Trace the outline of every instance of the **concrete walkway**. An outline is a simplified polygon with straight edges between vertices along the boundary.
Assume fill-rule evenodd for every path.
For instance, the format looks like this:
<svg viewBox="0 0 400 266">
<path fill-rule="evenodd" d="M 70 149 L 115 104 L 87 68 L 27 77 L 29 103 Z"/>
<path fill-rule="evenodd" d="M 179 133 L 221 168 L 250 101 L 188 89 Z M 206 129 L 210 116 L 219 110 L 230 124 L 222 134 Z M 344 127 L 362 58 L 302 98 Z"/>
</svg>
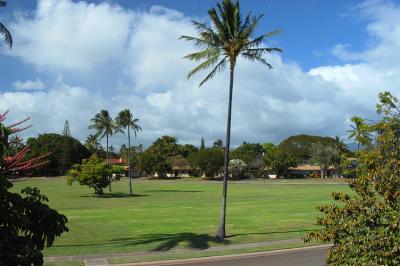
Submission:
<svg viewBox="0 0 400 266">
<path fill-rule="evenodd" d="M 107 265 L 107 259 L 110 258 L 142 257 L 162 255 L 177 255 L 187 253 L 191 253 L 195 251 L 199 251 L 198 249 L 172 249 L 167 251 L 148 251 L 138 252 L 120 253 L 108 254 L 86 255 L 60 256 L 53 256 L 44 258 L 45 262 L 55 262 L 78 261 L 84 261 L 86 265 L 94 266 L 95 265 Z M 248 248 L 267 247 L 276 245 L 287 244 L 300 244 L 304 241 L 300 239 L 288 239 L 286 240 L 277 240 L 265 242 L 249 243 L 239 244 L 235 244 L 219 246 L 213 246 L 203 250 L 200 251 L 214 251 L 235 250 Z"/>
<path fill-rule="evenodd" d="M 147 262 L 120 264 L 113 264 L 116 266 L 174 266 L 178 265 L 195 266 L 285 266 L 289 265 L 298 266 L 325 266 L 325 259 L 330 245 L 321 245 L 323 246 L 318 246 L 298 248 L 260 252 L 248 253 L 231 255 L 184 259 Z"/>
</svg>

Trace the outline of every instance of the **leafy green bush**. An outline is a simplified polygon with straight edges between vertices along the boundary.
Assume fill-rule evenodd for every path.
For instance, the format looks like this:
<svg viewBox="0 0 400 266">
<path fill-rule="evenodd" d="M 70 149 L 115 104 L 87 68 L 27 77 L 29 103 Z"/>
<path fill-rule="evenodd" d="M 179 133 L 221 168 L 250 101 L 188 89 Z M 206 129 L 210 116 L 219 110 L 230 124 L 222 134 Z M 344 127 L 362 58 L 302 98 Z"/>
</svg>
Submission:
<svg viewBox="0 0 400 266">
<path fill-rule="evenodd" d="M 111 179 L 117 180 L 123 175 L 125 171 L 122 167 L 116 166 L 111 166 L 105 163 L 104 159 L 100 158 L 94 153 L 89 159 L 85 159 L 81 165 L 75 164 L 67 173 L 67 184 L 72 185 L 73 182 L 77 182 L 81 185 L 85 185 L 89 187 L 94 189 L 95 194 L 103 195 L 103 189 L 109 185 L 112 180 Z"/>
<path fill-rule="evenodd" d="M 330 250 L 326 262 L 331 265 L 400 265 L 400 139 L 400 107 L 396 98 L 386 92 L 380 94 L 380 102 L 377 106 L 378 113 L 383 113 L 384 117 L 376 123 L 363 127 L 375 136 L 375 140 L 369 146 L 374 148 L 367 151 L 360 159 L 367 169 L 367 175 L 362 174 L 350 183 L 350 187 L 356 195 L 350 195 L 342 193 L 333 193 L 333 198 L 341 203 L 340 207 L 336 204 L 319 207 L 324 216 L 317 219 L 317 223 L 324 227 L 319 231 L 310 233 L 307 237 L 306 241 L 316 240 L 322 243 L 328 243 L 333 242 L 333 246 Z"/>
<path fill-rule="evenodd" d="M 239 178 L 243 176 L 244 172 L 247 168 L 247 165 L 243 160 L 239 159 L 231 159 L 229 162 L 229 167 L 228 165 L 229 170 L 229 174 L 230 172 L 232 176 L 234 178 Z"/>
</svg>

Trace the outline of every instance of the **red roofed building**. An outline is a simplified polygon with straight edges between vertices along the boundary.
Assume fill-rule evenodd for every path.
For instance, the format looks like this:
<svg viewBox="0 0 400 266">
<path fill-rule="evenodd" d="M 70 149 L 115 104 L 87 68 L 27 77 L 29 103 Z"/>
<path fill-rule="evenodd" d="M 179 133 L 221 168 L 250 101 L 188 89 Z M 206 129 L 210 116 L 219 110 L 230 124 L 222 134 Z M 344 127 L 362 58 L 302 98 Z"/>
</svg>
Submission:
<svg viewBox="0 0 400 266">
<path fill-rule="evenodd" d="M 121 158 L 110 158 L 109 161 L 110 164 L 117 165 L 126 165 L 127 163 L 127 161 L 125 159 Z"/>
</svg>

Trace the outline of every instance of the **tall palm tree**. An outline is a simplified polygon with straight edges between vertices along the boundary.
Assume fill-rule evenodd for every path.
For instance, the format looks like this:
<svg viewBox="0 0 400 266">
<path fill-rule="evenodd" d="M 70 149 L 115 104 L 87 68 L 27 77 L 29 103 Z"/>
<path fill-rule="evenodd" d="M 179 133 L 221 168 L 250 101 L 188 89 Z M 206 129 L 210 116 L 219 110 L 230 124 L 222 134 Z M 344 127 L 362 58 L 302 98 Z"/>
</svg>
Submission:
<svg viewBox="0 0 400 266">
<path fill-rule="evenodd" d="M 100 113 L 96 114 L 94 118 L 91 119 L 91 123 L 88 128 L 97 130 L 95 135 L 96 137 L 101 139 L 105 137 L 106 137 L 106 156 L 107 164 L 109 164 L 109 136 L 112 136 L 113 134 L 121 131 L 110 116 L 108 111 L 106 110 L 101 110 Z M 111 193 L 111 177 L 109 177 L 109 190 Z"/>
<path fill-rule="evenodd" d="M 220 224 L 216 236 L 222 238 L 226 236 L 225 230 L 226 208 L 228 170 L 230 139 L 232 100 L 234 74 L 238 56 L 240 55 L 245 58 L 255 62 L 260 62 L 270 69 L 273 67 L 267 61 L 264 56 L 269 53 L 283 51 L 278 48 L 269 48 L 263 46 L 263 41 L 268 38 L 279 33 L 281 31 L 275 31 L 253 38 L 254 32 L 262 16 L 252 17 L 250 13 L 246 16 L 242 18 L 238 1 L 227 0 L 223 0 L 221 4 L 217 2 L 217 9 L 213 8 L 208 11 L 213 26 L 195 21 L 192 22 L 198 32 L 198 37 L 184 36 L 180 38 L 191 42 L 203 50 L 184 56 L 186 58 L 196 62 L 202 61 L 200 64 L 188 73 L 188 78 L 200 71 L 205 69 L 212 68 L 211 72 L 200 82 L 199 87 L 207 81 L 214 77 L 216 73 L 224 70 L 229 64 L 230 75 L 227 124 L 226 137 L 226 146 L 224 160 L 224 176 L 221 215 Z"/>
<path fill-rule="evenodd" d="M 13 40 L 10 32 L 3 23 L 0 22 L 0 33 L 4 36 L 6 44 L 11 48 L 12 48 L 13 42 Z M 5 7 L 7 3 L 8 2 L 0 0 L 0 7 Z"/>
<path fill-rule="evenodd" d="M 137 136 L 137 132 L 141 131 L 142 129 L 138 124 L 139 119 L 133 118 L 133 116 L 129 109 L 126 109 L 121 111 L 118 115 L 116 119 L 117 125 L 121 128 L 127 129 L 128 133 L 128 167 L 129 187 L 129 193 L 132 194 L 131 170 L 131 158 L 130 154 L 131 150 L 130 133 L 131 128 L 134 133 L 135 137 Z"/>
</svg>

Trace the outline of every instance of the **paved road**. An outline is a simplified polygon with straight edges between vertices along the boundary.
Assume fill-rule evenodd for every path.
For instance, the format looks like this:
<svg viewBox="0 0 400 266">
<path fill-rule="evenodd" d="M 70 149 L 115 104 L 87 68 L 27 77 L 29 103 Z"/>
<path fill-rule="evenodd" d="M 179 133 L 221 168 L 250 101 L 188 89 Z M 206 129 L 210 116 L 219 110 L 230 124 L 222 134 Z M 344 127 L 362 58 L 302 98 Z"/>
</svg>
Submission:
<svg viewBox="0 0 400 266">
<path fill-rule="evenodd" d="M 321 266 L 325 265 L 325 257 L 329 248 L 325 246 L 326 247 L 321 247 L 306 249 L 299 249 L 282 251 L 272 252 L 266 252 L 251 254 L 241 255 L 234 257 L 217 258 L 217 257 L 206 259 L 202 261 L 175 261 L 170 263 L 165 261 L 161 263 L 156 263 L 151 265 L 172 266 L 176 265 L 199 266 L 293 266 Z M 149 265 L 151 264 L 140 264 L 129 264 L 132 265 Z"/>
<path fill-rule="evenodd" d="M 325 265 L 324 263 L 327 249 L 318 249 L 314 250 L 298 251 L 288 253 L 269 255 L 259 255 L 252 257 L 231 259 L 212 262 L 208 262 L 188 264 L 188 265 L 193 266 L 246 266 L 284 266 L 288 265 L 305 266 L 321 266 Z"/>
</svg>

